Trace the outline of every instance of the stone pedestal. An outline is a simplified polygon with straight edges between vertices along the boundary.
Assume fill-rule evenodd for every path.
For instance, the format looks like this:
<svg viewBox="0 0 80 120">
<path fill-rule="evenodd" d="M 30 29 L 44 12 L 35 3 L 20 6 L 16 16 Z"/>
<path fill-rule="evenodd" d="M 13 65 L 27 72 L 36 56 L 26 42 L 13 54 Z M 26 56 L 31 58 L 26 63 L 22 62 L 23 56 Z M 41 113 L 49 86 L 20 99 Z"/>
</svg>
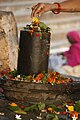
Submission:
<svg viewBox="0 0 80 120">
<path fill-rule="evenodd" d="M 15 68 L 17 68 L 17 63 L 18 49 L 18 39 L 16 22 L 14 16 L 12 12 L 0 11 L 0 70 L 7 69 L 5 68 L 10 68 L 12 70 Z"/>
<path fill-rule="evenodd" d="M 44 84 L 40 83 L 28 82 L 27 80 L 23 81 L 12 80 L 8 80 L 2 79 L 1 82 L 1 86 L 3 89 L 5 97 L 9 99 L 10 100 L 14 101 L 18 101 L 33 102 L 33 103 L 36 102 L 43 102 L 48 103 L 59 102 L 59 103 L 63 101 L 65 102 L 65 101 L 67 102 L 71 100 L 72 100 L 76 101 L 80 99 L 80 83 L 79 81 L 75 81 L 78 79 L 74 79 L 74 81 L 69 83 L 63 84 L 53 84 L 55 85 L 47 84 L 48 83 Z"/>
</svg>

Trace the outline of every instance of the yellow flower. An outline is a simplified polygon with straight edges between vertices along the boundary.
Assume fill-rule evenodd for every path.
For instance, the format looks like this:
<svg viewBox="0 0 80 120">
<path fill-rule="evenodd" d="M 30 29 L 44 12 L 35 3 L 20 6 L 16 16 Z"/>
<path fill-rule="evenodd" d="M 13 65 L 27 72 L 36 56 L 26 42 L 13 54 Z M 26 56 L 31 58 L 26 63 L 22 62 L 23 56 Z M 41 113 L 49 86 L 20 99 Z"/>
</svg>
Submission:
<svg viewBox="0 0 80 120">
<path fill-rule="evenodd" d="M 10 106 L 19 106 L 15 103 L 11 103 Z"/>
<path fill-rule="evenodd" d="M 50 107 L 49 106 L 48 111 L 52 112 L 54 110 Z"/>
<path fill-rule="evenodd" d="M 32 22 L 35 23 L 39 23 L 39 22 L 38 18 L 34 17 L 33 16 Z"/>
<path fill-rule="evenodd" d="M 74 110 L 74 106 L 70 106 L 66 105 L 66 106 L 70 112 L 73 112 Z"/>
</svg>

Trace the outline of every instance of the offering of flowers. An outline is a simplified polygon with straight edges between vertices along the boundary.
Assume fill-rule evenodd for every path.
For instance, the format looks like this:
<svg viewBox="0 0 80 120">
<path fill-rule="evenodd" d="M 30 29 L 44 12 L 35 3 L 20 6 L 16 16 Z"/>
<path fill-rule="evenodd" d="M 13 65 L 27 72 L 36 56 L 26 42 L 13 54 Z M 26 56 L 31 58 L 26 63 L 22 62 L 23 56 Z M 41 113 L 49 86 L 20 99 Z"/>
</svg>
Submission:
<svg viewBox="0 0 80 120">
<path fill-rule="evenodd" d="M 40 113 L 40 115 L 35 117 L 38 119 L 43 119 L 43 114 L 44 114 L 46 119 L 49 120 L 67 120 L 65 119 L 69 120 L 67 119 L 72 120 L 79 120 L 80 116 L 80 100 L 78 100 L 78 101 L 66 103 L 67 102 L 64 102 L 60 104 L 61 103 L 55 104 L 50 104 L 46 105 L 44 102 L 40 102 L 36 104 L 32 104 L 30 105 L 29 103 L 29 106 L 24 105 L 20 106 L 22 105 L 17 105 L 15 108 L 15 103 L 11 103 L 8 108 L 12 111 L 18 114 L 23 115 L 21 114 L 25 115 L 26 113 L 28 114 L 30 112 Z"/>
<path fill-rule="evenodd" d="M 33 31 L 40 32 L 50 32 L 50 28 L 45 25 L 44 22 L 41 22 L 37 19 L 39 18 L 33 17 L 32 22 L 30 25 L 26 25 L 26 27 L 24 27 L 24 29 L 29 31 L 31 33 L 35 32 Z"/>
<path fill-rule="evenodd" d="M 45 84 L 48 83 L 53 85 L 56 84 L 62 84 L 60 83 L 65 84 L 72 82 L 74 81 L 70 78 L 67 78 L 60 74 L 60 73 L 52 71 L 49 71 L 47 74 L 44 70 L 43 72 L 36 75 L 27 75 L 29 76 L 23 75 L 19 75 L 17 74 L 17 70 L 12 71 L 8 70 L 5 70 L 1 72 L 0 75 L 3 79 L 8 79 L 21 81 L 30 82 L 41 83 Z"/>
</svg>

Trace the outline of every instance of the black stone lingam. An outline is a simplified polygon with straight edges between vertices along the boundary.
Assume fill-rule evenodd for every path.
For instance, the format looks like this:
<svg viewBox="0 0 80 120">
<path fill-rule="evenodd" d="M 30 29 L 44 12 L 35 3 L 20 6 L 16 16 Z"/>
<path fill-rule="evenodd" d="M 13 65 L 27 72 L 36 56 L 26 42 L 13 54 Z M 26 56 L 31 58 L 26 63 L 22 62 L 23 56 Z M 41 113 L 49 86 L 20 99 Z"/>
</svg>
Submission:
<svg viewBox="0 0 80 120">
<path fill-rule="evenodd" d="M 50 32 L 35 32 L 35 31 L 32 33 L 28 32 L 30 31 L 23 30 L 21 31 L 20 32 L 20 37 L 19 50 L 18 61 L 18 65 L 17 69 L 19 74 L 28 75 L 38 74 L 39 73 L 43 71 L 47 72 L 48 70 L 48 60 L 49 56 L 50 42 Z"/>
</svg>

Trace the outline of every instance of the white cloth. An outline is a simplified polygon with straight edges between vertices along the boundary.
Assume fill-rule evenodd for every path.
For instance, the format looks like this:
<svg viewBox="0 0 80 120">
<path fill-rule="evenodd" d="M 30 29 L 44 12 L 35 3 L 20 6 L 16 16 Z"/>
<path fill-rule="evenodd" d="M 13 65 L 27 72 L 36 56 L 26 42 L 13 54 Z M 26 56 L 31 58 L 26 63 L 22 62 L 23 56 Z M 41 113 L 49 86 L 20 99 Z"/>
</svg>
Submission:
<svg viewBox="0 0 80 120">
<path fill-rule="evenodd" d="M 55 54 L 49 56 L 49 62 L 48 67 L 51 71 L 52 70 L 62 73 L 65 73 L 65 71 L 60 68 L 65 64 L 66 64 L 66 59 L 64 59 L 62 55 L 58 55 L 56 54 L 54 55 Z"/>
</svg>

